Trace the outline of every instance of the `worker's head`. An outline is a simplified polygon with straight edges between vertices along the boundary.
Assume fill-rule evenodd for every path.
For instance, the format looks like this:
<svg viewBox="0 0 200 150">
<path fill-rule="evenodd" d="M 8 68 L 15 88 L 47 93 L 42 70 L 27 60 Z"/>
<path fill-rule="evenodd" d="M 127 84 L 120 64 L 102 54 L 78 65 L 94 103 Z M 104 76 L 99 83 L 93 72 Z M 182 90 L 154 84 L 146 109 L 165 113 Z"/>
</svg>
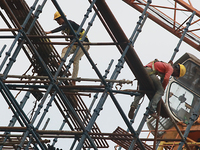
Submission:
<svg viewBox="0 0 200 150">
<path fill-rule="evenodd" d="M 177 77 L 181 77 L 185 75 L 186 71 L 186 69 L 184 65 L 177 63 L 179 64 L 175 64 L 173 67 L 174 70 L 172 76 Z"/>
<path fill-rule="evenodd" d="M 63 19 L 58 11 L 54 14 L 54 20 L 57 21 L 58 24 L 60 25 L 64 23 L 64 19 Z M 65 14 L 65 16 L 66 16 L 66 15 Z"/>
</svg>

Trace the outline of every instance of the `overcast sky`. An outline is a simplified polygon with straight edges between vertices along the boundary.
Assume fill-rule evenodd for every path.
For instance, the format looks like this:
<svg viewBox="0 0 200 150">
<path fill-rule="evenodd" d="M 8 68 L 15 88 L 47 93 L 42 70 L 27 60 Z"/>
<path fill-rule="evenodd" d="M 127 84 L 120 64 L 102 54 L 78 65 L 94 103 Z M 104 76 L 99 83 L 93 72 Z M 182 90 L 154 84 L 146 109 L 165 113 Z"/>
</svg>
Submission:
<svg viewBox="0 0 200 150">
<path fill-rule="evenodd" d="M 136 41 L 134 48 L 139 57 L 144 65 L 156 58 L 163 61 L 168 62 L 173 54 L 174 50 L 178 43 L 179 39 L 155 23 L 149 19 L 147 19 L 142 31 Z M 108 5 L 128 38 L 130 37 L 141 14 L 121 0 L 107 0 Z M 110 97 L 108 97 L 104 105 L 104 107 L 96 121 L 102 133 L 111 133 L 119 126 L 125 130 L 128 129 L 127 128 Z M 91 46 L 89 53 L 101 73 L 104 74 L 105 70 L 112 59 L 114 59 L 114 63 L 108 77 L 109 79 L 120 57 L 120 54 L 118 50 L 115 46 Z M 79 24 L 80 24 L 89 6 L 89 2 L 85 0 L 73 0 L 69 1 L 57 0 L 63 11 L 67 16 L 68 19 L 73 20 Z M 47 1 L 42 13 L 39 18 L 39 22 L 45 31 L 49 31 L 59 26 L 53 19 L 56 10 L 51 1 Z M 87 36 L 91 42 L 111 42 L 112 40 L 97 17 Z M 23 53 L 22 50 L 15 64 L 9 74 L 15 74 L 22 75 L 29 67 L 30 63 Z M 83 56 L 80 62 L 80 67 L 78 76 L 84 78 L 98 78 L 85 56 Z M 46 129 L 58 130 L 59 129 L 63 119 L 54 105 L 46 116 L 52 119 Z M 2 98 L 1 105 L 3 109 L 0 110 L 1 114 L 8 114 L 6 116 L 2 115 L 0 117 L 0 125 L 3 126 L 8 125 L 12 115 L 11 111 L 7 106 L 7 105 Z M 186 43 L 182 42 L 178 53 L 175 58 L 175 61 L 184 54 L 188 52 L 200 58 L 200 53 Z M 133 97 L 126 95 L 115 95 L 126 115 L 128 113 Z M 135 78 L 133 74 L 128 67 L 126 63 L 118 78 L 119 79 L 134 80 Z M 133 125 L 134 129 L 137 130 L 138 125 L 143 115 L 143 113 L 147 105 L 148 100 L 146 96 L 144 101 L 134 124 Z M 56 146 L 63 149 L 68 149 L 72 144 L 65 141 L 72 141 L 68 139 L 64 139 L 57 143 Z M 11 40 L 0 39 L 0 50 L 6 42 L 7 45 L 5 52 L 9 50 Z M 30 98 L 29 102 L 25 108 L 25 112 L 30 116 L 28 113 L 33 108 L 34 100 Z M 133 85 L 123 85 L 121 89 L 136 89 L 137 82 L 135 80 Z M 93 92 L 91 97 L 82 97 L 88 107 L 93 98 Z M 55 46 L 59 54 L 60 54 L 64 45 L 59 46 Z M 200 6 L 200 1 L 193 0 L 193 6 Z M 87 82 L 81 82 L 76 84 L 90 85 L 95 83 Z M 110 145 L 110 149 L 114 149 L 115 143 L 108 141 Z M 166 0 L 164 3 L 171 6 L 172 0 Z M 3 29 L 6 27 L 1 18 L 0 19 L 0 23 Z M 33 3 L 33 0 L 26 0 L 30 7 Z M 93 13 L 92 13 L 84 26 L 85 29 L 89 21 Z M 187 18 L 183 12 L 179 19 Z M 17 100 L 20 101 L 24 94 L 20 94 Z M 153 0 L 153 4 L 157 4 L 158 0 Z M 147 137 L 147 133 L 145 134 L 141 134 L 142 137 Z M 0 36 L 8 33 L 0 32 Z M 3 55 L 0 60 L 2 61 L 5 55 Z M 17 92 L 13 92 L 13 95 L 16 96 Z M 39 0 L 39 4 L 41 4 L 43 0 Z M 61 35 L 61 33 L 57 33 L 53 35 Z M 69 129 L 66 124 L 65 130 Z M 58 40 L 64 42 L 63 38 Z M 146 125 L 143 129 L 147 129 Z M 56 41 L 54 38 L 52 41 Z"/>
</svg>

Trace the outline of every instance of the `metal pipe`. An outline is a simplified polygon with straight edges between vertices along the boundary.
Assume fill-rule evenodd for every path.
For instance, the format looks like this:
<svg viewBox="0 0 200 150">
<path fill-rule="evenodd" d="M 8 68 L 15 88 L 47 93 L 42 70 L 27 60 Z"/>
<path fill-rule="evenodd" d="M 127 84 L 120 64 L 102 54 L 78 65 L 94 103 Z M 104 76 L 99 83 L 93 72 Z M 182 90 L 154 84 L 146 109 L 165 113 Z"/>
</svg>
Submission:
<svg viewBox="0 0 200 150">
<path fill-rule="evenodd" d="M 7 28 L 5 29 L 0 29 L 0 33 L 2 31 L 18 31 L 20 29 L 16 28 L 8 28 L 10 29 Z"/>
<path fill-rule="evenodd" d="M 78 78 L 76 79 L 70 78 L 60 77 L 57 81 L 63 80 L 66 81 L 74 81 L 72 80 L 80 82 L 83 81 L 100 82 L 102 81 L 98 79 L 80 78 L 82 79 Z M 37 81 L 21 80 L 5 80 L 2 82 L 7 83 L 50 83 L 50 81 Z M 106 79 L 106 83 L 107 82 L 117 83 L 121 85 L 122 84 L 132 84 L 132 81 L 128 80 L 114 80 Z M 39 78 L 37 79 L 41 79 L 43 78 Z M 129 91 L 133 91 L 135 90 L 131 90 Z M 34 77 L 33 79 L 35 79 Z"/>
<path fill-rule="evenodd" d="M 139 125 L 133 140 L 130 145 L 129 150 L 133 149 L 137 141 L 137 138 L 141 132 L 143 127 L 145 123 L 147 118 L 148 118 L 150 109 L 153 101 L 150 101 L 147 108 L 146 107 L 146 112 L 145 112 L 141 121 Z"/>
<path fill-rule="evenodd" d="M 88 92 L 94 92 L 98 91 L 99 92 L 103 92 L 105 91 L 104 86 L 82 86 L 76 87 L 78 86 L 74 87 L 76 86 L 72 87 L 72 86 L 67 87 L 65 86 L 63 87 L 64 86 L 59 86 L 59 88 L 63 90 L 64 93 L 66 88 L 69 93 L 70 91 L 69 89 L 73 89 L 74 90 L 70 92 L 77 92 L 78 91 L 85 92 L 83 91 Z M 48 90 L 46 92 L 50 93 L 51 92 L 52 92 L 51 88 L 53 87 L 46 85 L 20 85 L 22 84 L 18 85 L 12 85 L 8 84 L 10 85 L 6 85 L 9 89 L 14 90 L 24 90 L 19 88 L 34 88 L 32 89 L 39 88 L 44 88 Z M 134 91 L 136 92 L 130 91 L 131 92 L 127 91 L 113 90 L 111 90 L 111 92 L 121 94 L 126 94 L 131 96 L 136 95 L 140 95 L 139 91 Z M 32 91 L 38 91 L 36 90 L 29 90 Z M 33 123 L 33 120 L 32 121 Z"/>
<path fill-rule="evenodd" d="M 2 54 L 6 47 L 6 46 L 5 44 L 0 52 L 0 58 Z"/>
<path fill-rule="evenodd" d="M 28 35 L 26 36 L 30 38 L 30 39 L 34 38 L 32 39 L 39 38 L 45 38 L 43 39 L 50 38 L 72 38 L 75 36 L 71 35 Z M 43 42 L 42 41 L 42 43 L 43 43 Z"/>
<path fill-rule="evenodd" d="M 40 126 L 47 113 L 49 109 L 52 105 L 52 103 L 55 97 L 55 94 L 54 97 L 53 95 L 47 104 L 46 108 L 45 108 L 43 113 L 38 122 L 38 123 L 35 128 L 36 130 L 39 129 Z M 36 113 L 35 111 L 35 116 L 38 116 L 39 112 L 40 114 L 40 109 L 37 109 Z M 27 143 L 27 148 L 28 148 L 32 141 L 32 139 L 30 139 L 28 145 Z M 43 104 L 40 103 L 38 107 L 41 107 L 41 109 Z M 36 118 L 34 119 L 33 117 L 32 122 L 34 122 Z"/>
<path fill-rule="evenodd" d="M 48 118 L 43 128 L 41 129 L 44 130 L 45 130 L 50 120 L 50 118 Z"/>
<path fill-rule="evenodd" d="M 88 43 L 81 43 L 84 45 L 95 45 L 93 46 L 97 45 L 101 46 L 102 44 L 102 46 L 107 45 L 115 45 L 126 44 L 128 44 L 124 42 L 123 44 L 122 42 L 120 43 L 106 42 L 97 42 L 99 43 L 93 42 L 88 42 L 90 43 L 86 42 Z M 68 42 L 35 42 L 33 41 L 34 44 L 39 44 L 54 45 L 69 45 L 72 43 Z M 10 37 L 5 37 L 5 36 L 2 38 L 12 38 L 13 36 L 12 37 L 8 36 Z M 78 43 L 76 42 L 74 42 L 74 45 L 78 45 Z M 0 37 L 1 39 L 1 35 Z"/>
<path fill-rule="evenodd" d="M 4 35 L 6 36 L 0 36 L 0 38 L 4 38 L 2 39 L 9 38 L 16 38 L 16 36 L 12 36 L 6 35 L 8 36 Z"/>
</svg>

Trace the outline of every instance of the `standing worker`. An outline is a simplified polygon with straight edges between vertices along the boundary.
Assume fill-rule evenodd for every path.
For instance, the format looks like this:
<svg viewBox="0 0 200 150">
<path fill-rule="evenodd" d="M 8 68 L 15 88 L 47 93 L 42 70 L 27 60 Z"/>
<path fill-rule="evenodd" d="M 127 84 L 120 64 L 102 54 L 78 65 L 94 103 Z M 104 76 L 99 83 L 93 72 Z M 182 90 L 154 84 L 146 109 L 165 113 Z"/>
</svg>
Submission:
<svg viewBox="0 0 200 150">
<path fill-rule="evenodd" d="M 145 66 L 145 69 L 152 80 L 156 91 L 155 94 L 151 100 L 152 101 L 152 105 L 150 106 L 150 110 L 149 114 L 153 116 L 155 116 L 156 115 L 155 110 L 156 112 L 157 105 L 164 93 L 164 91 L 169 81 L 170 76 L 179 77 L 181 77 L 185 75 L 186 71 L 186 69 L 184 65 L 180 64 L 175 64 L 172 68 L 171 64 L 160 61 L 159 61 L 156 59 Z M 144 95 L 145 94 L 140 94 L 139 96 L 135 96 L 134 100 L 131 105 L 128 115 L 128 116 L 131 120 L 134 116 L 134 112 L 137 107 L 140 100 Z M 160 76 L 160 79 L 156 76 Z"/>
<path fill-rule="evenodd" d="M 57 21 L 58 24 L 61 25 L 61 26 L 50 31 L 44 33 L 48 34 L 57 32 L 62 31 L 63 34 L 72 35 L 73 35 L 73 33 L 70 28 L 65 22 L 63 18 L 61 16 L 59 12 L 57 11 L 54 15 L 54 20 Z M 74 59 L 73 64 L 73 70 L 72 77 L 73 79 L 77 78 L 78 74 L 79 66 L 79 61 L 84 54 L 83 50 L 80 47 Z M 76 23 L 74 21 L 68 20 L 75 32 L 77 32 L 77 31 L 80 26 Z M 69 47 L 69 46 L 62 48 L 61 58 L 63 58 Z M 70 51 L 68 56 L 74 53 L 77 47 L 78 46 L 74 45 L 73 46 Z M 79 40 L 81 40 L 84 34 L 84 29 L 81 29 L 81 32 L 79 34 Z M 88 51 L 90 46 L 88 45 L 84 45 L 85 50 Z M 87 37 L 86 36 L 83 42 L 83 43 L 86 42 L 88 43 L 89 41 Z M 75 80 L 74 80 L 72 82 L 75 86 Z M 70 40 L 71 42 L 73 39 L 73 37 L 71 37 Z"/>
</svg>

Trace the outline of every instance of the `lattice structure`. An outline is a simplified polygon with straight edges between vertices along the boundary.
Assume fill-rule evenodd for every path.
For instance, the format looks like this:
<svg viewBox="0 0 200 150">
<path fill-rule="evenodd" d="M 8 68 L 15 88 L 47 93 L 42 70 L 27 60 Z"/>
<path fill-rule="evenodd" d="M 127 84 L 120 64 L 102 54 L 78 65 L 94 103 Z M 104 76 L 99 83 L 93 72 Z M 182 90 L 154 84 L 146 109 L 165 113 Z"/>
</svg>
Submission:
<svg viewBox="0 0 200 150">
<path fill-rule="evenodd" d="M 71 150 L 76 146 L 76 149 L 84 149 L 91 148 L 96 149 L 109 147 L 107 140 L 111 140 L 126 149 L 130 148 L 139 149 L 152 149 L 153 147 L 146 144 L 139 138 L 140 130 L 135 131 L 123 110 L 115 97 L 114 93 L 120 93 L 134 96 L 138 90 L 130 91 L 121 91 L 112 89 L 113 83 L 132 83 L 128 81 L 119 81 L 117 78 L 125 62 L 137 79 L 144 87 L 144 91 L 150 100 L 155 90 L 145 70 L 133 47 L 135 41 L 148 15 L 145 13 L 150 5 L 150 10 L 158 14 L 150 4 L 150 1 L 143 3 L 144 9 L 136 27 L 130 39 L 128 39 L 115 18 L 104 0 L 89 1 L 90 5 L 84 18 L 82 24 L 93 8 L 95 11 L 94 17 L 98 16 L 111 37 L 113 41 L 112 45 L 115 45 L 121 54 L 121 56 L 109 81 L 105 79 L 110 67 L 111 63 L 103 76 L 90 56 L 83 47 L 83 43 L 78 39 L 77 32 L 73 36 L 75 44 L 81 47 L 95 72 L 99 78 L 95 80 L 101 82 L 101 86 L 76 86 L 72 84 L 69 69 L 74 60 L 70 60 L 68 65 L 65 65 L 66 58 L 61 59 L 50 39 L 51 38 L 62 38 L 58 36 L 47 36 L 37 20 L 42 10 L 45 6 L 46 0 L 40 5 L 37 4 L 38 0 L 32 6 L 28 6 L 25 0 L 0 0 L 0 6 L 2 10 L 0 14 L 8 29 L 0 29 L 0 31 L 9 31 L 14 35 L 9 35 L 1 36 L 1 38 L 10 38 L 14 39 L 12 45 L 2 60 L 0 67 L 1 72 L 0 83 L 0 91 L 5 101 L 14 115 L 13 116 L 8 126 L 1 126 L 0 131 L 2 132 L 0 140 L 0 149 L 55 149 L 55 145 L 59 138 L 71 138 L 74 140 L 71 144 Z M 95 122 L 109 94 L 130 132 L 125 131 L 119 127 L 113 133 L 103 134 Z M 59 130 L 55 131 L 51 130 L 45 130 L 48 120 L 42 130 L 41 125 L 44 121 L 44 118 L 53 104 L 57 107 L 64 120 Z M 24 74 L 22 75 L 10 75 L 9 73 L 22 50 L 32 65 L 28 68 L 27 72 L 32 69 L 33 76 Z M 87 92 L 85 91 L 102 92 L 102 95 L 92 115 L 89 108 L 87 108 L 81 96 L 87 94 L 79 92 Z M 30 96 L 34 97 L 35 101 L 34 111 L 30 119 L 23 110 Z M 18 102 L 14 96 L 12 91 L 27 91 L 21 102 Z M 69 23 L 56 0 L 52 0 L 52 3 L 59 12 L 67 24 Z M 162 100 L 161 103 L 162 110 L 161 116 L 170 117 L 168 112 Z M 187 33 L 187 36 L 196 42 L 195 44 L 199 44 L 199 37 Z M 94 20 L 92 19 L 86 30 L 85 35 L 88 32 Z M 68 125 L 69 131 L 63 131 L 64 124 Z M 181 132 L 177 129 L 180 136 L 179 141 L 184 138 Z M 44 106 L 45 107 L 42 115 L 39 115 Z M 50 143 L 50 138 L 54 138 L 53 143 Z M 146 113 L 144 120 L 149 116 Z M 3 47 L 1 53 L 2 54 L 5 48 Z M 146 122 L 142 121 L 141 126 Z M 84 79 L 75 79 L 79 81 Z M 157 141 L 156 136 L 154 141 Z M 177 24 L 174 26 L 177 28 Z"/>
</svg>

